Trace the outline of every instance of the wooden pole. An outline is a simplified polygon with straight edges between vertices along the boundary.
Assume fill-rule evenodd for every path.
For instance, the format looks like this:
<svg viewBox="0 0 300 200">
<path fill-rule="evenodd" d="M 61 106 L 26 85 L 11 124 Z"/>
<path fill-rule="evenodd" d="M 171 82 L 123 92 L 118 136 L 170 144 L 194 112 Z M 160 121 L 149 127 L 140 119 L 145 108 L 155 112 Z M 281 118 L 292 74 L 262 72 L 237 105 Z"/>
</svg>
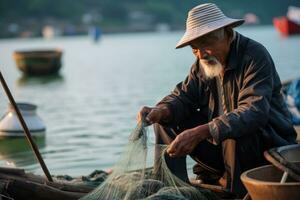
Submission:
<svg viewBox="0 0 300 200">
<path fill-rule="evenodd" d="M 53 180 L 47 168 L 39 151 L 37 146 L 32 138 L 32 137 L 28 128 L 23 118 L 11 93 L 7 85 L 1 72 L 0 70 L 0 79 L 3 87 L 8 97 L 10 102 L 14 109 L 21 124 L 27 139 L 31 147 L 34 152 L 36 157 L 42 168 L 48 180 L 48 181 L 53 182 Z"/>
</svg>

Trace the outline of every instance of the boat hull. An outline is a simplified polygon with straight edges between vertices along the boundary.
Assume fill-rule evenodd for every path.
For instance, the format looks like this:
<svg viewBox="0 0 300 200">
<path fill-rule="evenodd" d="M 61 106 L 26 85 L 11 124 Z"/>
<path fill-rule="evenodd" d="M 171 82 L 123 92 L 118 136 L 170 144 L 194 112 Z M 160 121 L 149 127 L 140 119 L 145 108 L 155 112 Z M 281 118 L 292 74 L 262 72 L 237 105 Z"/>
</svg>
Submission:
<svg viewBox="0 0 300 200">
<path fill-rule="evenodd" d="M 276 29 L 281 35 L 286 37 L 287 36 L 295 34 L 300 34 L 300 25 L 295 23 L 287 18 L 288 17 L 277 17 L 273 19 L 273 23 Z"/>
<path fill-rule="evenodd" d="M 16 64 L 19 70 L 20 70 L 27 75 L 35 75 L 33 76 L 46 75 L 53 74 L 57 73 L 60 69 L 62 65 L 61 63 L 62 51 L 60 50 L 37 50 L 35 51 L 18 51 L 14 52 L 13 56 L 16 62 Z"/>
</svg>

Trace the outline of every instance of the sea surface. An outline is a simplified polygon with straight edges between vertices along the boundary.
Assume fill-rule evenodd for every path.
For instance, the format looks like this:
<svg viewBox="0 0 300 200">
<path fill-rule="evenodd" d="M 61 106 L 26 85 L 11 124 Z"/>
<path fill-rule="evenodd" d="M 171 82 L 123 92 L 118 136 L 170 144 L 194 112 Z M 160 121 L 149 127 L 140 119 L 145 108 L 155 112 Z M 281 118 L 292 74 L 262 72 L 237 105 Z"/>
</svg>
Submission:
<svg viewBox="0 0 300 200">
<path fill-rule="evenodd" d="M 184 32 L 166 32 L 162 33 L 148 33 L 110 34 L 104 35 L 98 43 L 94 43 L 88 36 L 55 38 L 50 40 L 40 39 L 0 39 L 0 68 L 16 101 L 32 103 L 38 106 L 37 112 L 47 126 L 46 136 L 37 141 L 42 156 L 51 174 L 59 175 L 66 174 L 74 176 L 86 175 L 96 169 L 108 170 L 117 162 L 128 140 L 129 135 L 136 125 L 136 115 L 140 108 L 145 105 L 153 106 L 158 101 L 172 90 L 177 83 L 184 79 L 194 61 L 194 57 L 189 47 L 175 50 L 175 45 Z M 279 74 L 282 80 L 292 79 L 300 76 L 300 36 L 281 38 L 272 26 L 263 26 L 261 27 L 243 27 L 236 30 L 241 33 L 262 43 L 269 51 L 273 58 Z M 63 50 L 63 66 L 59 74 L 55 76 L 39 78 L 30 78 L 23 75 L 18 70 L 12 56 L 15 50 L 45 49 L 58 48 Z M 39 174 L 43 173 L 26 141 L 22 139 L 17 140 L 6 139 L 0 141 L 0 167 L 20 167 L 32 172 Z M 149 150 L 147 163 L 151 167 L 153 160 L 153 146 L 154 140 L 152 127 L 149 127 Z M 6 113 L 8 100 L 1 87 L 0 94 L 0 117 Z"/>
</svg>

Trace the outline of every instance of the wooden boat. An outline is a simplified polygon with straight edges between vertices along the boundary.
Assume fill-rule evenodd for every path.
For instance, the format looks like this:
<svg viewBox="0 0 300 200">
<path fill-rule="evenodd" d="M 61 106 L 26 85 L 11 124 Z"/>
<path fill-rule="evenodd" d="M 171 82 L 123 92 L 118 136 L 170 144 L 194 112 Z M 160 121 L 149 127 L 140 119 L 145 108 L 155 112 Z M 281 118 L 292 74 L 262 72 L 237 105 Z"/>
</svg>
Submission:
<svg viewBox="0 0 300 200">
<path fill-rule="evenodd" d="M 17 67 L 24 73 L 27 75 L 32 75 L 36 76 L 41 75 L 46 75 L 53 74 L 58 72 L 62 65 L 61 63 L 62 51 L 58 49 L 54 49 L 56 50 L 45 50 L 23 51 L 18 51 L 14 52 L 13 56 L 16 62 Z"/>
<path fill-rule="evenodd" d="M 101 181 L 95 182 L 98 184 L 87 184 L 82 180 L 87 180 L 82 177 L 75 179 L 68 177 L 64 180 L 60 180 L 54 177 L 55 182 L 49 182 L 42 176 L 26 173 L 23 169 L 9 168 L 0 168 L 0 196 L 2 199 L 27 200 L 25 199 L 36 200 L 73 200 L 78 199 L 94 189 Z M 96 171 L 96 173 L 106 176 L 105 172 Z"/>
<path fill-rule="evenodd" d="M 12 168 L 8 168 L 0 167 L 0 196 L 3 199 L 26 200 L 73 200 L 78 199 L 84 196 L 95 188 L 99 185 L 106 179 L 108 174 L 105 172 L 96 170 L 88 176 L 83 176 L 75 178 L 68 176 L 59 176 L 53 177 L 54 182 L 49 182 L 44 176 L 36 175 L 31 173 L 27 173 L 22 169 Z M 225 191 L 219 186 L 210 185 L 198 183 L 193 180 L 192 185 L 210 190 L 216 194 L 222 199 L 234 199 L 234 195 L 232 193 Z M 147 168 L 146 171 L 152 170 L 152 168 Z"/>
</svg>

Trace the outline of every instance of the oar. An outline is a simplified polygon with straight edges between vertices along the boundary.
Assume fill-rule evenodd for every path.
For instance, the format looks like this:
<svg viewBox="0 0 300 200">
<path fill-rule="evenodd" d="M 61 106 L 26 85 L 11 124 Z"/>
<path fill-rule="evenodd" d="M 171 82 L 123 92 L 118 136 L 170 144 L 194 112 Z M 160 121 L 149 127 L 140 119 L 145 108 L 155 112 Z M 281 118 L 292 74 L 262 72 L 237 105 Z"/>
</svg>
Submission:
<svg viewBox="0 0 300 200">
<path fill-rule="evenodd" d="M 27 139 L 31 147 L 34 152 L 36 157 L 40 164 L 48 180 L 48 181 L 53 182 L 53 180 L 47 168 L 39 151 L 37 146 L 33 140 L 29 130 L 19 110 L 9 89 L 1 72 L 0 70 L 0 77 L 1 83 L 8 97 L 11 104 L 16 112 L 18 118 L 20 122 L 25 133 Z"/>
</svg>

